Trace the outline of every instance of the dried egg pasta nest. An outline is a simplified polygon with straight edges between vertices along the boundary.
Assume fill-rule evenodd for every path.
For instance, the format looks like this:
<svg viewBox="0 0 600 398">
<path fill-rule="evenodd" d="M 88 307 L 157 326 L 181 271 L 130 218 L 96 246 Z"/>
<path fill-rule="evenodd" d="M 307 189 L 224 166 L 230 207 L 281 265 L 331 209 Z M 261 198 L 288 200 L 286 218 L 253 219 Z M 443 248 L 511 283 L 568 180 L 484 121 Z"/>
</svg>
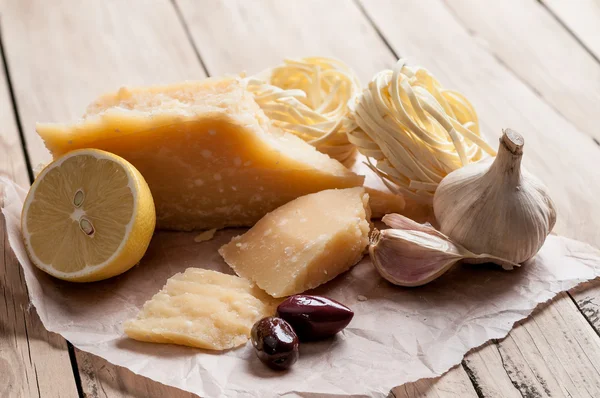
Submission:
<svg viewBox="0 0 600 398">
<path fill-rule="evenodd" d="M 286 59 L 283 64 L 246 79 L 248 89 L 253 93 L 258 104 L 276 125 L 286 131 L 292 133 L 313 145 L 320 151 L 342 162 L 348 160 L 355 151 L 355 146 L 348 141 L 347 133 L 355 128 L 354 123 L 346 117 L 348 110 L 347 105 L 349 100 L 360 93 L 360 82 L 352 70 L 344 63 L 336 59 L 317 57 L 310 57 L 297 60 Z"/>
<path fill-rule="evenodd" d="M 380 176 L 390 190 L 418 203 L 431 204 L 437 185 L 449 173 L 465 165 L 482 159 L 485 153 L 494 156 L 495 152 L 480 135 L 478 119 L 473 106 L 463 95 L 455 91 L 444 89 L 428 71 L 419 67 L 407 67 L 406 60 L 400 59 L 392 70 L 384 70 L 375 75 L 367 88 L 349 103 L 350 115 L 358 127 L 349 133 L 349 139 L 363 155 L 376 160 L 375 166 L 369 159 L 369 167 Z"/>
</svg>

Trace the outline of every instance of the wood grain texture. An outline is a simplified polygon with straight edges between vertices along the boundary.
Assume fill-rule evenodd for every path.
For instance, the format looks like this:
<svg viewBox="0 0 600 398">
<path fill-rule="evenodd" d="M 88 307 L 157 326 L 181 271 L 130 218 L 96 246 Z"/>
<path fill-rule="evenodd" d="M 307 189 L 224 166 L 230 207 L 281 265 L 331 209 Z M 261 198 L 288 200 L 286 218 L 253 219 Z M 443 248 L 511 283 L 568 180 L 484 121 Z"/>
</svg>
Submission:
<svg viewBox="0 0 600 398">
<path fill-rule="evenodd" d="M 0 214 L 0 282 L 0 397 L 34 397 L 38 396 L 65 397 L 77 397 L 77 389 L 65 340 L 61 337 L 47 332 L 42 325 L 34 308 L 30 307 L 28 294 L 21 267 L 9 246 L 5 226 L 4 216 Z M 29 185 L 27 170 L 23 154 L 15 117 L 4 70 L 0 70 L 0 175 L 11 179 L 24 187 Z M 0 185 L 0 202 L 2 201 L 3 189 Z"/>
<path fill-rule="evenodd" d="M 600 140 L 600 130 L 597 125 L 600 102 L 600 65 L 541 3 L 533 0 L 506 0 L 495 2 L 483 2 L 475 0 L 465 1 L 445 1 L 446 5 L 480 45 L 495 56 L 514 74 L 534 91 L 559 114 L 563 116 L 582 132 Z M 600 18 L 596 25 L 600 26 Z"/>
<path fill-rule="evenodd" d="M 533 317 L 519 323 L 506 339 L 499 343 L 499 351 L 512 382 L 523 396 L 584 397 L 600 397 L 600 338 L 580 315 L 571 299 L 564 292 L 550 305 L 536 311 Z"/>
<path fill-rule="evenodd" d="M 553 13 L 596 57 L 600 60 L 600 3 L 596 0 L 578 0 L 574 1 L 556 0 L 539 0 L 550 9 Z"/>
<path fill-rule="evenodd" d="M 157 84 L 190 79 L 202 79 L 205 75 L 173 7 L 169 0 L 133 1 L 108 0 L 79 2 L 66 0 L 49 2 L 42 0 L 0 0 L 2 15 L 2 30 L 11 77 L 33 167 L 49 160 L 50 156 L 35 132 L 35 123 L 39 121 L 67 121 L 80 117 L 88 103 L 104 92 L 118 89 L 122 85 Z M 161 385 L 114 366 L 85 352 L 77 351 L 76 355 L 80 370 L 83 391 L 87 397 L 190 397 L 179 390 Z M 38 375 L 45 376 L 43 392 L 48 397 L 76 394 L 75 390 L 62 385 L 73 378 L 68 356 L 65 363 L 46 354 L 46 359 L 37 365 Z M 18 363 L 29 364 L 26 351 Z M 35 375 L 33 369 L 28 379 L 35 386 Z M 71 372 L 70 378 L 62 372 Z M 14 378 L 19 385 L 23 380 Z M 20 318 L 24 313 L 18 308 Z M 22 396 L 37 396 L 37 393 Z"/>
<path fill-rule="evenodd" d="M 478 396 L 467 374 L 460 364 L 442 376 L 434 379 L 422 379 L 416 382 L 405 384 L 392 389 L 392 394 L 397 398 L 415 398 L 419 397 L 428 398 L 477 398 Z"/>
<path fill-rule="evenodd" d="M 504 367 L 503 360 L 495 342 L 488 342 L 483 346 L 469 353 L 464 359 L 463 364 L 475 388 L 481 396 L 488 398 L 521 398 L 522 396 L 517 388 L 513 385 L 512 381 Z"/>
<path fill-rule="evenodd" d="M 519 323 L 507 338 L 499 342 L 497 348 L 487 345 L 465 357 L 465 364 L 476 387 L 484 397 L 537 397 L 545 396 L 568 397 L 598 397 L 599 371 L 600 358 L 597 353 L 600 346 L 600 339 L 594 331 L 585 325 L 586 321 L 579 315 L 572 300 L 564 292 L 554 300 L 552 305 L 543 307 L 535 311 L 533 316 Z M 503 366 L 497 366 L 499 358 Z"/>
<path fill-rule="evenodd" d="M 206 6 L 205 2 L 190 0 L 176 0 L 178 5 L 210 75 L 220 75 L 244 70 L 253 73 L 281 63 L 284 58 L 311 56 L 334 56 L 349 64 L 366 84 L 376 71 L 393 66 L 395 58 L 359 9 L 351 1 L 337 0 L 324 2 L 317 0 L 298 0 L 283 2 L 275 0 L 253 2 L 228 0 Z M 439 379 L 423 380 L 394 389 L 395 396 L 410 397 L 420 396 L 441 397 L 449 396 L 466 397 L 477 396 L 464 369 L 458 366 Z"/>
<path fill-rule="evenodd" d="M 570 295 L 575 299 L 580 310 L 594 329 L 595 329 L 596 333 L 600 335 L 600 291 L 597 280 L 583 284 L 569 291 Z"/>
<path fill-rule="evenodd" d="M 197 395 L 185 392 L 181 390 L 166 386 L 142 376 L 136 375 L 127 369 L 113 365 L 102 358 L 77 351 L 79 369 L 83 388 L 86 393 L 86 398 L 199 398 Z"/>
<path fill-rule="evenodd" d="M 362 82 L 367 82 L 376 71 L 392 66 L 394 59 L 368 22 L 356 7 L 349 0 L 315 1 L 286 1 L 270 0 L 255 2 L 240 0 L 208 1 L 176 0 L 200 54 L 210 74 L 217 75 L 245 71 L 252 74 L 281 63 L 284 58 L 296 58 L 310 56 L 325 56 L 338 58 L 352 66 Z"/>
</svg>

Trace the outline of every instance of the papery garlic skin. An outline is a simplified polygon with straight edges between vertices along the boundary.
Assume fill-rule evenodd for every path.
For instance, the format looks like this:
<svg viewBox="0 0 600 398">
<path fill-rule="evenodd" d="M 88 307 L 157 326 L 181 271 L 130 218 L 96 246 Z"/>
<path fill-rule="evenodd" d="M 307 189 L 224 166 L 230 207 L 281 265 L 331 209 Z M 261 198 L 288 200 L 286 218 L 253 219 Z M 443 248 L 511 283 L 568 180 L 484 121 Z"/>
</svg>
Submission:
<svg viewBox="0 0 600 398">
<path fill-rule="evenodd" d="M 434 195 L 434 212 L 442 233 L 474 253 L 485 253 L 518 263 L 522 263 L 531 258 L 538 252 L 556 222 L 556 212 L 554 203 L 548 194 L 548 190 L 540 180 L 521 168 L 524 141 L 521 135 L 507 128 L 501 137 L 498 155 L 494 159 L 466 166 L 449 174 L 441 181 Z"/>
<path fill-rule="evenodd" d="M 388 229 L 375 232 L 369 249 L 369 253 L 374 266 L 383 277 L 390 282 L 401 286 L 412 287 L 424 285 L 439 277 L 463 258 L 458 248 L 450 242 L 442 239 L 437 236 L 421 231 Z"/>
<path fill-rule="evenodd" d="M 438 278 L 460 261 L 475 264 L 487 263 L 492 262 L 500 265 L 507 270 L 519 265 L 508 260 L 485 254 L 475 254 L 455 242 L 428 224 L 419 224 L 413 220 L 399 214 L 389 214 L 383 217 L 382 221 L 391 228 L 380 231 L 374 230 L 370 238 L 369 253 L 373 264 L 382 277 L 394 284 L 407 287 L 412 287 L 424 285 Z"/>
</svg>

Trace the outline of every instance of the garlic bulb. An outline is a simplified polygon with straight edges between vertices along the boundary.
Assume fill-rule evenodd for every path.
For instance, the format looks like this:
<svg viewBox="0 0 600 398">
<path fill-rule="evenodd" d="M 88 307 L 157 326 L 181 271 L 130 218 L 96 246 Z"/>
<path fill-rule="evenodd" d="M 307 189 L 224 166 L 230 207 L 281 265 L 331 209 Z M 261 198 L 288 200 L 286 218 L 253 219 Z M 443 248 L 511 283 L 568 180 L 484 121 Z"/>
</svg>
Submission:
<svg viewBox="0 0 600 398">
<path fill-rule="evenodd" d="M 435 193 L 433 205 L 435 216 L 440 226 L 440 230 L 454 241 L 475 253 L 487 253 L 517 263 L 521 263 L 531 258 L 538 252 L 556 222 L 555 207 L 545 187 L 538 179 L 521 168 L 524 140 L 522 136 L 513 130 L 508 129 L 503 131 L 497 156 L 492 162 L 487 161 L 466 166 L 451 173 L 442 180 Z"/>
<path fill-rule="evenodd" d="M 409 218 L 396 214 L 390 214 L 383 217 L 383 221 L 392 228 L 380 231 L 374 230 L 371 236 L 371 242 L 369 249 L 371 259 L 378 272 L 387 280 L 397 285 L 411 287 L 423 285 L 437 279 L 459 261 L 471 263 L 483 263 L 490 262 L 497 263 L 508 269 L 519 265 L 493 256 L 485 255 L 478 255 L 453 242 L 443 234 L 436 230 L 430 225 L 417 223 Z"/>
</svg>

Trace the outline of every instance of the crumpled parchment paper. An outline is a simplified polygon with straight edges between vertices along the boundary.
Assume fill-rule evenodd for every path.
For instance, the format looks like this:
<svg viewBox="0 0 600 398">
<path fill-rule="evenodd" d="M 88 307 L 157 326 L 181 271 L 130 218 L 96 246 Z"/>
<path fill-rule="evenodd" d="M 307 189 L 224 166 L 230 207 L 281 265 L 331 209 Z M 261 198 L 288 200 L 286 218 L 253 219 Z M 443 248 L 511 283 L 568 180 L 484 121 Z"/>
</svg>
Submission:
<svg viewBox="0 0 600 398">
<path fill-rule="evenodd" d="M 402 288 L 391 285 L 380 277 L 367 257 L 349 271 L 314 291 L 345 303 L 355 311 L 355 318 L 344 331 L 331 340 L 301 345 L 300 359 L 290 372 L 272 372 L 260 363 L 249 344 L 223 353 L 218 353 L 185 347 L 139 342 L 126 338 L 122 330 L 122 322 L 135 316 L 142 305 L 158 291 L 169 277 L 189 267 L 198 267 L 233 273 L 216 252 L 218 248 L 242 230 L 220 230 L 212 241 L 194 243 L 195 233 L 157 232 L 142 262 L 123 275 L 106 281 L 87 284 L 76 284 L 59 281 L 38 270 L 29 261 L 21 239 L 19 221 L 25 191 L 6 179 L 0 179 L 5 186 L 4 209 L 10 244 L 23 268 L 31 300 L 46 328 L 60 334 L 75 346 L 146 377 L 206 397 L 228 397 L 315 396 L 386 396 L 394 386 L 424 378 L 439 376 L 458 363 L 469 350 L 491 339 L 505 337 L 515 322 L 528 316 L 537 304 L 544 302 L 561 292 L 600 275 L 600 251 L 586 244 L 559 236 L 550 236 L 535 259 L 515 271 L 505 271 L 494 265 L 460 265 L 432 283 L 421 288 Z"/>
</svg>

